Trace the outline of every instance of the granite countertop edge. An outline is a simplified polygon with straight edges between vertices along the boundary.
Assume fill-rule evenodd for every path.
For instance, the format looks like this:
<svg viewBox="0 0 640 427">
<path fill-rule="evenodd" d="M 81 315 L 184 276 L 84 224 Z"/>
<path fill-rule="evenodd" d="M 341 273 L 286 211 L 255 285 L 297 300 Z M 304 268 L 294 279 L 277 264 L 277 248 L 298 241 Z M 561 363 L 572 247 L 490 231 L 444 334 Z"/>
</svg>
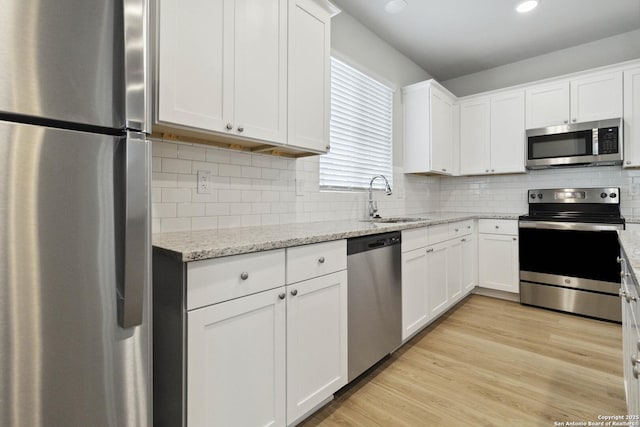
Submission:
<svg viewBox="0 0 640 427">
<path fill-rule="evenodd" d="M 420 220 L 406 223 L 375 223 L 359 220 L 343 220 L 246 227 L 211 230 L 159 233 L 153 235 L 152 242 L 154 250 L 179 261 L 186 262 L 285 248 L 375 234 L 411 229 L 473 219 L 517 219 L 520 214 L 506 213 L 425 213 L 406 216 L 416 218 L 425 218 Z"/>
<path fill-rule="evenodd" d="M 640 279 L 640 231 L 618 230 L 619 241 L 626 255 L 628 264 L 631 268 L 636 279 Z"/>
</svg>

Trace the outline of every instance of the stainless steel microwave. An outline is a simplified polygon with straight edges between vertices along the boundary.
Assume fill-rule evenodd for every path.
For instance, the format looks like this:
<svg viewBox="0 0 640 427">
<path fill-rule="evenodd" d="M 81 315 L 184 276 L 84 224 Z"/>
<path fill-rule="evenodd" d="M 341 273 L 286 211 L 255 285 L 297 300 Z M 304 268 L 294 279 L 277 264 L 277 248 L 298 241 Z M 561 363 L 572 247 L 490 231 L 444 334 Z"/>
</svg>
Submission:
<svg viewBox="0 0 640 427">
<path fill-rule="evenodd" d="M 621 164 L 623 159 L 622 140 L 622 118 L 606 120 L 563 125 L 527 130 L 527 150 L 526 168 L 531 169 L 537 169 L 553 167 L 568 166 L 614 165 Z"/>
</svg>

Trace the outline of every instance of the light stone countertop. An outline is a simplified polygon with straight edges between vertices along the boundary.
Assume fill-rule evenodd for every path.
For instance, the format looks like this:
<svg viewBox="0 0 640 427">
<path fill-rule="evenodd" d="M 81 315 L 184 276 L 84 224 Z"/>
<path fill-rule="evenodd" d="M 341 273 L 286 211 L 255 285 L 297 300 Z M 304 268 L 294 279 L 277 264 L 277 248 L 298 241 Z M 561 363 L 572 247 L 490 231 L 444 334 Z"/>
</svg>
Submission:
<svg viewBox="0 0 640 427">
<path fill-rule="evenodd" d="M 422 227 L 471 219 L 517 219 L 520 214 L 490 213 L 427 213 L 407 216 L 408 217 L 424 218 L 424 220 L 407 223 L 375 223 L 359 220 L 326 221 L 318 222 L 246 227 L 212 230 L 162 233 L 154 234 L 152 239 L 154 248 L 174 258 L 185 262 L 289 247 L 394 231 Z"/>
<path fill-rule="evenodd" d="M 631 217 L 625 216 L 625 222 L 627 223 L 640 224 L 640 216 L 629 216 Z"/>
<path fill-rule="evenodd" d="M 619 230 L 618 234 L 620 242 L 627 256 L 627 261 L 633 272 L 636 279 L 640 279 L 640 231 Z"/>
</svg>

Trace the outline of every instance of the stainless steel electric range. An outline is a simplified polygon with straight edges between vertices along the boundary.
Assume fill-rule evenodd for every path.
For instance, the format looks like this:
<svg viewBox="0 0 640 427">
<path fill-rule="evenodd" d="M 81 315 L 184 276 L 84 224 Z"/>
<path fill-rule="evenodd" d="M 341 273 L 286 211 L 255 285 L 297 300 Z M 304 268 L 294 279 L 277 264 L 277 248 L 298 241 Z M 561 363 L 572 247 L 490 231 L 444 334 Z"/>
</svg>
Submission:
<svg viewBox="0 0 640 427">
<path fill-rule="evenodd" d="M 617 261 L 620 251 L 616 230 L 624 229 L 625 221 L 620 212 L 620 188 L 532 189 L 528 191 L 529 214 L 519 217 L 520 289 L 520 301 L 524 304 L 568 312 L 617 322 L 621 322 L 621 307 L 618 294 L 620 287 L 620 267 Z"/>
</svg>

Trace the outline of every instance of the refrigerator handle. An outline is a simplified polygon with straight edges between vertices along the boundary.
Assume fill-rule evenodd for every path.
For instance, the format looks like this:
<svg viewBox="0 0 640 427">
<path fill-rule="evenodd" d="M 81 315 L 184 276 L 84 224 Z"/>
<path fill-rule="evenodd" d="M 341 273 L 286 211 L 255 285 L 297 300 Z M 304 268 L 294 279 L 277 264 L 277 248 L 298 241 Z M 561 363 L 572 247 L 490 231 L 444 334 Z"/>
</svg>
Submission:
<svg viewBox="0 0 640 427">
<path fill-rule="evenodd" d="M 142 324 L 145 286 L 147 286 L 150 256 L 149 203 L 149 194 L 148 190 L 149 178 L 149 146 L 144 134 L 129 132 L 125 140 L 124 201 L 124 215 L 123 224 L 124 228 L 123 245 L 120 262 L 123 267 L 123 272 L 118 291 L 118 320 L 120 327 L 127 329 Z"/>
</svg>

